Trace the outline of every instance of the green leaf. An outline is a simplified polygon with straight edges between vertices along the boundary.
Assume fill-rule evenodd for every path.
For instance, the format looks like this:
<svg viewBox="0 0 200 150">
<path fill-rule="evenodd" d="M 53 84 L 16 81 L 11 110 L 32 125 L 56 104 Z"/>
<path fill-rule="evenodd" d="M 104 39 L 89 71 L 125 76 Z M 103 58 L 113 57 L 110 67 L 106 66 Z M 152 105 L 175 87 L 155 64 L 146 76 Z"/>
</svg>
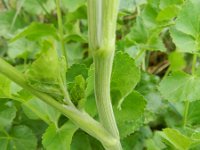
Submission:
<svg viewBox="0 0 200 150">
<path fill-rule="evenodd" d="M 71 42 L 67 44 L 66 45 L 67 52 L 68 54 L 68 58 L 69 66 L 73 65 L 74 64 L 79 64 L 84 57 L 84 56 L 86 49 L 84 49 L 83 44 L 78 42 Z"/>
<path fill-rule="evenodd" d="M 78 128 L 73 124 L 70 122 L 68 122 L 63 125 L 63 126 L 59 128 L 57 127 L 53 124 L 50 126 L 48 128 L 43 136 L 43 138 L 42 142 L 46 150 L 56 150 L 54 149 L 63 150 L 69 150 L 71 144 L 72 138 L 75 132 Z"/>
<path fill-rule="evenodd" d="M 11 129 L 10 133 L 7 134 L 0 132 L 0 146 L 1 150 L 14 150 L 12 149 L 19 150 L 36 150 L 37 144 L 37 140 L 31 129 L 28 128 L 28 127 L 21 125 L 20 126 L 16 126 Z"/>
<path fill-rule="evenodd" d="M 43 5 L 44 6 L 46 1 L 48 0 L 26 0 L 23 5 L 24 10 L 32 15 L 40 15 L 45 13 L 45 12 L 42 7 L 41 5 Z"/>
<path fill-rule="evenodd" d="M 159 6 L 162 10 L 163 9 L 171 5 L 180 5 L 185 1 L 183 0 L 163 0 L 165 1 L 161 0 L 159 2 Z"/>
<path fill-rule="evenodd" d="M 38 43 L 34 42 L 31 41 L 24 38 L 18 40 L 8 44 L 8 52 L 7 52 L 9 57 L 12 59 L 18 58 L 29 59 L 34 59 L 36 54 L 37 54 L 39 50 L 39 46 Z"/>
<path fill-rule="evenodd" d="M 188 150 L 192 143 L 192 140 L 186 136 L 182 134 L 177 130 L 168 128 L 165 129 L 161 132 L 160 133 L 161 136 L 166 140 L 168 144 L 172 145 L 175 149 L 180 150 Z"/>
<path fill-rule="evenodd" d="M 172 71 L 176 71 L 181 70 L 185 67 L 186 63 L 184 59 L 184 55 L 181 53 L 177 52 L 173 52 L 169 54 L 169 57 L 170 67 Z"/>
<path fill-rule="evenodd" d="M 10 89 L 11 91 L 10 87 L 11 83 L 9 79 L 4 76 L 0 74 L 0 98 L 4 98 L 12 96 L 11 95 Z"/>
<path fill-rule="evenodd" d="M 79 131 L 79 130 L 74 134 L 73 139 L 71 145 L 71 150 L 83 150 L 87 149 L 88 150 L 92 150 L 92 148 L 87 134 L 82 131 Z"/>
<path fill-rule="evenodd" d="M 114 107 L 114 111 L 117 122 L 118 127 L 119 129 L 121 139 L 122 138 L 124 138 L 133 133 L 142 125 L 144 120 L 143 116 L 146 105 L 146 101 L 142 95 L 135 91 L 134 91 L 130 93 L 123 101 L 120 108 L 116 104 Z"/>
<path fill-rule="evenodd" d="M 95 99 L 94 90 L 94 64 L 92 64 L 89 69 L 88 73 L 88 77 L 86 81 L 87 84 L 85 94 L 86 94 L 86 98 L 85 109 L 91 116 L 95 116 L 97 113 L 96 103 Z"/>
<path fill-rule="evenodd" d="M 120 4 L 119 7 L 120 5 L 120 10 L 133 12 L 136 8 L 137 7 L 140 5 L 144 4 L 145 2 L 146 4 L 146 0 L 120 0 Z"/>
<path fill-rule="evenodd" d="M 172 37 L 173 42 L 176 44 L 176 49 L 178 52 L 191 53 L 196 53 L 198 49 L 198 42 L 196 42 L 192 36 L 184 33 L 174 28 L 171 28 L 170 31 L 170 33 Z"/>
<path fill-rule="evenodd" d="M 200 123 L 200 117 L 199 119 L 200 112 L 200 108 L 199 110 L 200 106 L 200 100 L 192 102 L 190 102 L 188 113 L 187 119 L 187 123 L 191 124 L 192 125 L 199 125 Z"/>
<path fill-rule="evenodd" d="M 62 95 L 60 89 L 59 82 L 59 78 L 61 78 L 61 72 L 60 68 L 62 68 L 63 67 L 59 65 L 61 64 L 58 59 L 57 53 L 53 45 L 49 45 L 49 43 L 45 43 L 47 44 L 45 48 L 46 48 L 41 54 L 38 59 L 35 60 L 32 64 L 30 68 L 26 71 L 25 75 L 30 85 L 36 89 L 43 92 L 49 93 L 53 95 Z"/>
<path fill-rule="evenodd" d="M 136 150 L 134 149 L 138 150 L 143 149 L 143 145 L 142 141 L 141 141 L 137 139 L 141 139 L 143 135 L 139 132 L 135 132 L 137 133 L 132 134 L 121 140 L 121 144 L 122 144 L 124 150 Z"/>
<path fill-rule="evenodd" d="M 200 1 L 194 0 L 189 0 L 187 1 L 186 1 L 182 9 L 177 17 L 175 27 L 171 29 L 170 33 L 171 31 L 172 38 L 177 47 L 178 50 L 184 52 L 194 53 L 198 51 L 199 50 L 200 40 L 199 38 L 200 34 L 200 25 L 199 27 L 200 21 L 200 11 L 198 6 L 200 5 Z"/>
<path fill-rule="evenodd" d="M 179 7 L 176 5 L 171 5 L 167 7 L 166 7 L 158 13 L 158 15 L 156 19 L 158 21 L 163 21 L 170 20 L 176 17 L 179 11 Z"/>
<path fill-rule="evenodd" d="M 57 123 L 60 116 L 60 112 L 59 112 L 52 107 L 47 104 L 44 102 L 38 99 L 34 98 L 32 99 L 27 101 L 22 104 L 23 111 L 24 111 L 27 116 L 31 119 L 41 119 L 47 123 L 49 124 L 51 123 L 55 123 L 55 124 Z"/>
<path fill-rule="evenodd" d="M 144 49 L 151 50 L 156 51 L 154 50 L 165 51 L 165 47 L 160 36 L 160 33 L 162 28 L 158 28 L 158 27 L 155 22 L 151 23 L 152 22 L 144 22 L 147 21 L 143 18 L 141 17 L 137 17 L 135 25 L 132 28 L 130 33 L 128 35 L 127 33 L 126 39 L 129 44 L 130 41 L 131 45 L 135 45 L 139 47 L 139 50 Z M 154 29 L 149 29 L 149 28 L 153 28 Z"/>
<path fill-rule="evenodd" d="M 199 100 L 200 96 L 200 88 L 199 86 L 200 82 L 200 78 L 196 76 L 190 75 L 183 72 L 175 72 L 171 75 L 167 77 L 162 80 L 159 86 L 159 89 L 161 93 L 164 98 L 170 101 L 188 101 L 186 100 L 192 101 Z"/>
<path fill-rule="evenodd" d="M 136 86 L 140 79 L 140 70 L 136 67 L 135 62 L 128 54 L 122 52 L 118 52 L 115 56 L 114 62 L 113 65 L 113 69 L 112 73 L 111 84 L 112 100 L 116 102 L 121 99 L 122 99 L 128 95 L 134 88 Z M 116 98 L 116 92 L 118 96 Z"/>
<path fill-rule="evenodd" d="M 14 36 L 11 40 L 11 42 L 15 41 L 21 38 L 25 38 L 24 37 L 28 38 L 32 40 L 36 40 L 43 37 L 49 36 L 53 37 L 57 39 L 58 38 L 56 28 L 51 24 L 44 24 L 36 22 L 34 22 L 20 32 Z"/>
<path fill-rule="evenodd" d="M 78 75 L 81 75 L 86 79 L 88 75 L 88 70 L 85 64 L 73 64 L 67 71 L 67 76 L 66 77 L 68 82 L 73 82 Z"/>
<path fill-rule="evenodd" d="M 166 145 L 162 142 L 162 138 L 159 134 L 159 131 L 155 131 L 153 137 L 149 138 L 150 139 L 145 140 L 145 145 L 147 145 L 147 149 L 150 150 L 165 150 L 166 149 Z"/>
<path fill-rule="evenodd" d="M 5 11 L 1 11 L 0 16 L 0 36 L 9 37 L 9 33 L 12 32 L 16 31 L 19 28 L 23 27 L 24 25 L 23 26 L 24 23 L 20 16 L 19 16 L 16 18 L 14 26 L 12 25 L 13 21 L 13 19 L 16 13 L 15 11 L 10 9 L 10 10 Z"/>
<path fill-rule="evenodd" d="M 16 116 L 17 108 L 16 110 L 15 106 L 9 105 L 8 101 L 7 103 L 0 103 L 0 128 L 3 127 L 9 127 L 12 123 L 12 122 Z"/>
<path fill-rule="evenodd" d="M 72 0 L 74 1 L 70 0 L 63 0 L 62 3 L 65 8 L 70 12 L 74 12 L 75 11 L 80 7 L 85 4 L 86 0 Z"/>
</svg>

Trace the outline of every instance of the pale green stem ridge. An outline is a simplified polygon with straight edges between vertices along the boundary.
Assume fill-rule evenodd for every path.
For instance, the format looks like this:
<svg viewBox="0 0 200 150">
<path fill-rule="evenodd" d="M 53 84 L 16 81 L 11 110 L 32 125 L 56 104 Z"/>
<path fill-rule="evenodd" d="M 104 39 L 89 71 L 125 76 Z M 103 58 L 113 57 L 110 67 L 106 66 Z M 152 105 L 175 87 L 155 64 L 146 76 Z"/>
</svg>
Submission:
<svg viewBox="0 0 200 150">
<path fill-rule="evenodd" d="M 79 111 L 79 110 L 73 107 L 65 105 L 63 105 L 58 102 L 53 98 L 50 96 L 46 94 L 36 90 L 27 84 L 27 82 L 22 74 L 17 70 L 1 58 L 0 59 L 0 73 L 1 73 L 11 80 L 30 92 L 31 93 L 42 100 L 43 101 L 55 108 L 59 111 L 64 115 L 66 116 L 79 127 L 85 131 L 92 136 L 99 140 L 104 146 L 107 150 L 119 150 L 115 147 L 117 147 L 118 143 L 117 139 L 115 138 L 106 130 L 104 128 L 101 124 L 88 115 L 87 113 Z"/>
</svg>

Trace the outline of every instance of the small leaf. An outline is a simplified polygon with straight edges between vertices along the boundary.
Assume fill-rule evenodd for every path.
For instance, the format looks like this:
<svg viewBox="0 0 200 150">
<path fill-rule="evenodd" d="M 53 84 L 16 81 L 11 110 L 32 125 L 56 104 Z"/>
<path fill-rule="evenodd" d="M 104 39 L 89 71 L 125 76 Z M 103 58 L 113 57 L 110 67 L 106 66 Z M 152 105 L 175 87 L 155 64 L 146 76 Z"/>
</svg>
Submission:
<svg viewBox="0 0 200 150">
<path fill-rule="evenodd" d="M 11 129 L 10 133 L 7 134 L 0 132 L 0 146 L 1 150 L 14 150 L 12 149 L 19 150 L 36 150 L 37 144 L 37 140 L 31 129 L 25 126 L 21 125 L 20 126 L 16 126 Z"/>
<path fill-rule="evenodd" d="M 80 75 L 75 78 L 75 82 L 74 82 L 73 86 L 70 91 L 71 98 L 74 104 L 77 104 L 75 105 L 79 104 L 80 101 L 80 104 L 82 100 L 83 101 L 85 97 L 85 91 L 86 85 L 85 80 L 82 75 Z"/>
<path fill-rule="evenodd" d="M 142 125 L 144 120 L 143 116 L 146 105 L 146 101 L 142 95 L 135 91 L 133 91 L 124 99 L 121 105 L 121 108 L 118 108 L 118 106 L 115 106 L 114 109 L 115 114 L 121 138 L 123 138 L 129 135 L 135 131 Z"/>
<path fill-rule="evenodd" d="M 111 82 L 111 88 L 112 96 L 112 100 L 116 102 L 121 99 L 122 99 L 128 95 L 134 88 L 136 86 L 140 79 L 140 71 L 136 66 L 134 60 L 127 54 L 122 52 L 118 52 L 115 57 L 113 67 Z M 114 93 L 118 93 L 119 96 L 117 98 Z"/>
<path fill-rule="evenodd" d="M 199 86 L 200 82 L 200 78 L 196 76 L 190 75 L 183 72 L 175 72 L 171 75 L 167 77 L 162 80 L 159 86 L 159 89 L 161 93 L 164 98 L 170 101 L 188 101 L 186 100 L 192 101 L 199 100 L 200 96 L 200 88 Z"/>
<path fill-rule="evenodd" d="M 53 123 L 51 126 L 50 125 L 43 136 L 43 138 L 42 142 L 46 150 L 57 150 L 55 149 L 62 150 L 69 150 L 71 144 L 72 138 L 75 132 L 78 128 L 73 124 L 71 122 L 67 122 L 60 128 L 56 127 Z"/>
<path fill-rule="evenodd" d="M 161 136 L 168 142 L 170 143 L 166 143 L 172 145 L 175 149 L 180 150 L 188 150 L 190 147 L 192 143 L 192 140 L 186 136 L 182 134 L 177 130 L 168 128 L 165 129 L 161 132 L 160 133 Z"/>
</svg>

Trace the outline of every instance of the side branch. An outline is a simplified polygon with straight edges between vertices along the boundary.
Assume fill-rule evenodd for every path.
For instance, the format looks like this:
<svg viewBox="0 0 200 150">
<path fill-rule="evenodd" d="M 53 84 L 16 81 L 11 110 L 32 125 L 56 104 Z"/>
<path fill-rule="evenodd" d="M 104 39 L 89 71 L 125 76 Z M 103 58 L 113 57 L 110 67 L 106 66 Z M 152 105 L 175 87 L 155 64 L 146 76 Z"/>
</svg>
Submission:
<svg viewBox="0 0 200 150">
<path fill-rule="evenodd" d="M 74 107 L 69 106 L 61 104 L 55 100 L 55 99 L 48 95 L 44 93 L 38 91 L 28 85 L 22 73 L 21 73 L 16 69 L 1 58 L 0 59 L 0 73 L 1 73 L 14 82 L 34 95 L 40 99 L 53 107 L 59 111 L 64 115 L 67 117 L 75 124 L 83 130 L 100 141 L 106 149 L 113 149 L 114 150 L 115 144 L 116 146 L 117 141 L 108 131 L 104 129 L 100 123 L 95 120 L 85 112 L 83 112 Z"/>
</svg>

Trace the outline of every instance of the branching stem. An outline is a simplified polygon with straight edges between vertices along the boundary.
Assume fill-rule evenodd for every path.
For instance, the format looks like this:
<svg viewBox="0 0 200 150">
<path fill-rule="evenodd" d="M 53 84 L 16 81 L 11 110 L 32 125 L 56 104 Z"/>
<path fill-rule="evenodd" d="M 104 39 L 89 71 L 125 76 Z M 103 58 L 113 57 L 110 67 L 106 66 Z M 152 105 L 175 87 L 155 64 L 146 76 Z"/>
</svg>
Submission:
<svg viewBox="0 0 200 150">
<path fill-rule="evenodd" d="M 0 73 L 4 75 L 11 80 L 34 95 L 40 99 L 53 107 L 69 118 L 75 124 L 86 132 L 100 141 L 107 150 L 119 150 L 115 147 L 118 145 L 118 140 L 107 131 L 102 125 L 87 114 L 87 113 L 80 111 L 74 107 L 61 104 L 55 100 L 55 99 L 48 95 L 39 91 L 38 91 L 27 84 L 27 82 L 22 74 L 17 70 L 1 58 L 0 59 Z"/>
</svg>

